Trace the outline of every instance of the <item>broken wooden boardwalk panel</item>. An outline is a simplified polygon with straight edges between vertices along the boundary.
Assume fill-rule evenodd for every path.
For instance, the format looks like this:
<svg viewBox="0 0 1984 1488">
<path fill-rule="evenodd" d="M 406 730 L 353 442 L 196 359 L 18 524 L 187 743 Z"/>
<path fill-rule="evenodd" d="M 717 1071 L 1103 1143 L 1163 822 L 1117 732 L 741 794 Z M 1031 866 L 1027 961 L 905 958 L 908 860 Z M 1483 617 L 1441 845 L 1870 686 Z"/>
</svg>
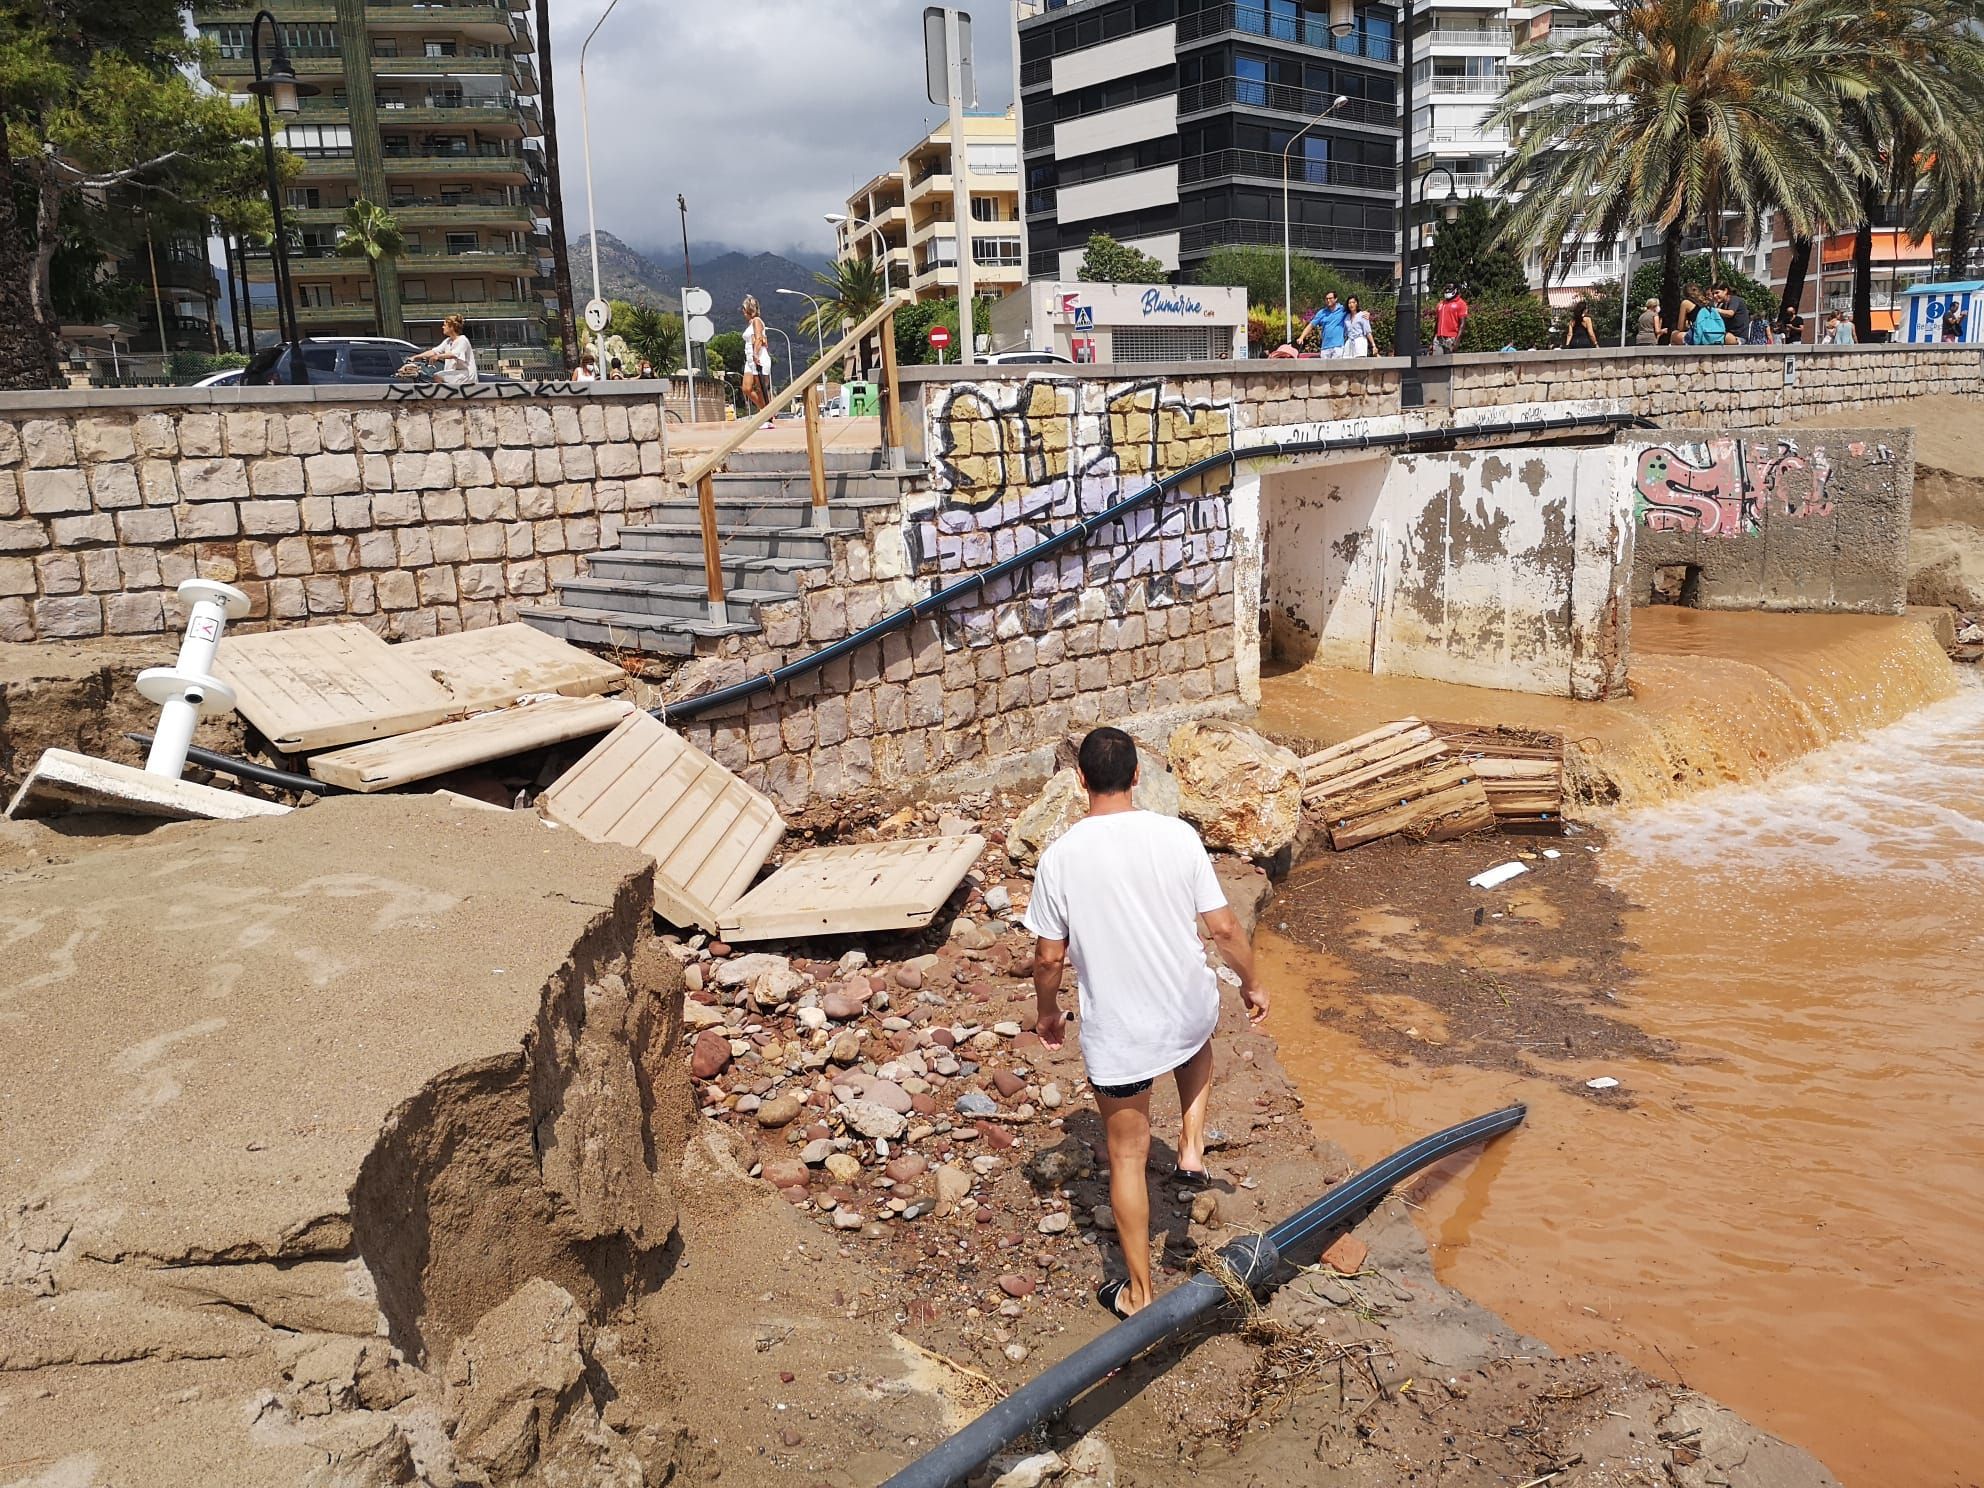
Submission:
<svg viewBox="0 0 1984 1488">
<path fill-rule="evenodd" d="M 656 909 L 673 924 L 718 931 L 720 913 L 743 895 L 786 828 L 770 801 L 646 712 L 630 715 L 538 799 L 545 816 L 595 841 L 619 843 L 640 849 L 656 860 Z"/>
<path fill-rule="evenodd" d="M 575 697 L 601 694 L 624 686 L 628 676 L 620 666 L 520 622 L 406 641 L 396 649 L 447 688 L 463 712 L 504 706 L 528 695 L 552 693 Z"/>
<path fill-rule="evenodd" d="M 984 848 L 984 838 L 975 834 L 810 849 L 796 854 L 722 914 L 722 934 L 731 942 L 914 928 L 926 925 L 942 908 Z"/>
<path fill-rule="evenodd" d="M 309 774 L 328 784 L 363 793 L 377 792 L 534 749 L 606 732 L 635 710 L 626 700 L 597 697 L 553 697 L 487 712 L 387 739 L 369 741 L 316 755 L 308 761 Z"/>
<path fill-rule="evenodd" d="M 1331 847 L 1342 851 L 1396 833 L 1421 841 L 1442 841 L 1494 827 L 1496 820 L 1480 781 L 1470 776 L 1433 792 L 1331 828 Z"/>
<path fill-rule="evenodd" d="M 238 711 L 286 754 L 315 750 L 427 728 L 462 710 L 455 697 L 403 648 L 389 645 L 361 624 L 337 624 L 228 636 L 215 661 L 215 673 L 236 691 Z"/>
</svg>

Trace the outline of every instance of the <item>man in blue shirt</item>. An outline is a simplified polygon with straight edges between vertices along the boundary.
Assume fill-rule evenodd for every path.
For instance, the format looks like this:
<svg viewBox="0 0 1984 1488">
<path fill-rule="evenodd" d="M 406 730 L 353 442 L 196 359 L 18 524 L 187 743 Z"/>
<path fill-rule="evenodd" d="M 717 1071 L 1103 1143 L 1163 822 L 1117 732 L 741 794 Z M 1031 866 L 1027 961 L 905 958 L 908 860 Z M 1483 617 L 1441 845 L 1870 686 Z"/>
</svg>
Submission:
<svg viewBox="0 0 1984 1488">
<path fill-rule="evenodd" d="M 1306 343 L 1312 334 L 1319 334 L 1322 355 L 1326 357 L 1342 357 L 1347 343 L 1346 327 L 1348 312 L 1339 302 L 1334 290 L 1325 293 L 1323 305 L 1312 316 L 1298 344 Z"/>
</svg>

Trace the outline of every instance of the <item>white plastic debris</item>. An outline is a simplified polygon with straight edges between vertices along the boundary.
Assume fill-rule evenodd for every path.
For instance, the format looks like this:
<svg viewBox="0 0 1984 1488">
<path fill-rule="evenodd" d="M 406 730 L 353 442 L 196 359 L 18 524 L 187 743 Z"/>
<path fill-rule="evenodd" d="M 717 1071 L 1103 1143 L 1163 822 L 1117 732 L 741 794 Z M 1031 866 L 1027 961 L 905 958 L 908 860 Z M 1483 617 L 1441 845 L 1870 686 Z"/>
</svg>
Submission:
<svg viewBox="0 0 1984 1488">
<path fill-rule="evenodd" d="M 1524 863 L 1517 861 L 1510 861 L 1493 867 L 1478 874 L 1468 880 L 1469 886 L 1486 889 L 1495 887 L 1529 871 Z"/>
<path fill-rule="evenodd" d="M 1555 849 L 1544 849 L 1542 855 L 1544 858 L 1554 860 L 1561 857 L 1561 853 Z"/>
<path fill-rule="evenodd" d="M 1607 1090 L 1617 1088 L 1620 1083 L 1616 1078 L 1609 1076 L 1602 1076 L 1585 1081 L 1587 1088 L 1597 1091 Z"/>
</svg>

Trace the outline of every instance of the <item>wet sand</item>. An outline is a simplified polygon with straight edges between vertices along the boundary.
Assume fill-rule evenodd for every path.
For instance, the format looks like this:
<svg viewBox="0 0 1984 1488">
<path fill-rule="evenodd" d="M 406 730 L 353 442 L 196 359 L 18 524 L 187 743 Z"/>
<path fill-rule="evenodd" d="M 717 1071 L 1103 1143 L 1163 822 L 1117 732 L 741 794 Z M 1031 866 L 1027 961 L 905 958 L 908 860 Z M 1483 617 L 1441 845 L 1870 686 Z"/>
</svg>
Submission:
<svg viewBox="0 0 1984 1488">
<path fill-rule="evenodd" d="M 1410 999 L 1410 983 L 1371 988 L 1345 960 L 1277 937 L 1272 911 L 1262 946 L 1293 1012 L 1275 1032 L 1318 1128 L 1362 1160 L 1448 1120 L 1516 1098 L 1531 1103 L 1523 1134 L 1416 1191 L 1441 1278 L 1559 1348 L 1603 1347 L 1719 1397 L 1763 1426 L 1814 1452 L 1849 1484 L 1940 1485 L 1975 1481 L 1974 1447 L 1984 1426 L 1974 1353 L 1984 1329 L 1984 1104 L 1973 1067 L 1984 1038 L 1984 1001 L 1976 997 L 1984 938 L 1974 914 L 1984 873 L 1984 686 L 1958 686 L 1898 622 L 1666 612 L 1640 623 L 1632 702 L 1613 709 L 1496 695 L 1504 722 L 1542 722 L 1564 709 L 1599 740 L 1639 810 L 1605 812 L 1606 851 L 1551 863 L 1479 901 L 1572 899 L 1567 878 L 1593 865 L 1629 901 L 1623 1015 L 1676 1052 L 1673 1061 L 1616 1053 L 1550 1062 L 1536 1075 L 1381 1057 L 1341 1011 L 1376 994 Z M 1687 795 L 1651 761 L 1696 729 L 1712 774 L 1749 782 Z M 1316 696 L 1372 686 L 1374 678 L 1308 677 L 1270 682 L 1270 714 L 1312 710 Z M 1860 737 L 1786 766 L 1792 742 Z M 1595 1101 L 1580 1083 L 1599 1074 L 1622 1081 L 1621 1096 Z M 1434 716 L 1461 717 L 1445 695 L 1418 702 Z"/>
</svg>

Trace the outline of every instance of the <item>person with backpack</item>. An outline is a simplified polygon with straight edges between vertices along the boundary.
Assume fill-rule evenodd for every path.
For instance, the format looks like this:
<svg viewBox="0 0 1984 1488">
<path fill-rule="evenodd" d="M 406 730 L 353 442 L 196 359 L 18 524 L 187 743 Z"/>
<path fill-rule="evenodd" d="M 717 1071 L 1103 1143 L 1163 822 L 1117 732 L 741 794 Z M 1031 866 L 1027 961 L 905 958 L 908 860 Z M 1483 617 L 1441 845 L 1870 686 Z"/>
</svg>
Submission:
<svg viewBox="0 0 1984 1488">
<path fill-rule="evenodd" d="M 1699 286 L 1689 286 L 1688 295 L 1695 305 L 1694 315 L 1688 329 L 1688 344 L 1700 346 L 1720 346 L 1726 344 L 1727 323 L 1721 310 Z"/>
</svg>

